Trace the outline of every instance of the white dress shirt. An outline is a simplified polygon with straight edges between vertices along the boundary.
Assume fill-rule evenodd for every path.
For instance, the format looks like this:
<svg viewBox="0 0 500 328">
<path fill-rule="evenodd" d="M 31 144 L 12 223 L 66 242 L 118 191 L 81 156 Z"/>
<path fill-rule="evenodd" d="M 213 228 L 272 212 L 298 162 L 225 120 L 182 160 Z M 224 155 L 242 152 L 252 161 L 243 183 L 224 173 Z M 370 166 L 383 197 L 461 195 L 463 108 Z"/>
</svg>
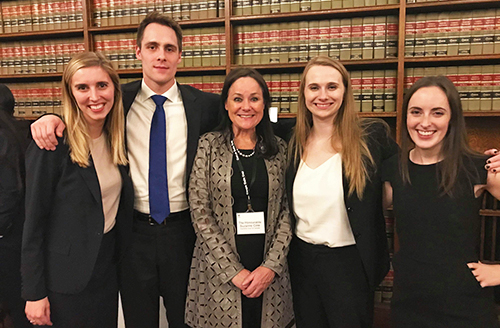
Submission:
<svg viewBox="0 0 500 328">
<path fill-rule="evenodd" d="M 331 247 L 340 247 L 356 244 L 352 231 L 345 206 L 342 176 L 342 165 L 341 156 L 338 152 L 329 159 L 313 170 L 302 160 L 297 171 L 293 186 L 293 206 L 294 212 L 297 218 L 296 233 L 299 238 L 311 244 L 324 245 Z"/>
<path fill-rule="evenodd" d="M 150 214 L 149 201 L 149 150 L 151 122 L 156 106 L 151 97 L 156 94 L 147 86 L 143 79 L 141 87 L 127 115 L 126 127 L 127 137 L 128 156 L 130 164 L 130 171 L 135 194 L 134 208 L 143 213 Z M 181 94 L 178 87 L 176 82 L 164 95 L 167 99 L 163 105 L 166 119 L 167 169 L 168 186 L 170 205 L 170 211 L 174 213 L 188 209 L 186 190 L 187 133 L 187 122 Z"/>
</svg>

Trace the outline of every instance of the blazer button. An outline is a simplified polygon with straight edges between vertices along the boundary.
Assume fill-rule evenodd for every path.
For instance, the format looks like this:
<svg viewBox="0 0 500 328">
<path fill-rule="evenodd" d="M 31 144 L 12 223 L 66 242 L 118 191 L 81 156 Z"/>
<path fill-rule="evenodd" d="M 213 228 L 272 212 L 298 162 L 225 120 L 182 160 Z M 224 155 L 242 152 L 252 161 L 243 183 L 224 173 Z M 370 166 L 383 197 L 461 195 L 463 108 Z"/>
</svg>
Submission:
<svg viewBox="0 0 500 328">
<path fill-rule="evenodd" d="M 347 210 L 348 212 L 352 212 L 352 208 L 351 207 L 347 207 Z"/>
</svg>

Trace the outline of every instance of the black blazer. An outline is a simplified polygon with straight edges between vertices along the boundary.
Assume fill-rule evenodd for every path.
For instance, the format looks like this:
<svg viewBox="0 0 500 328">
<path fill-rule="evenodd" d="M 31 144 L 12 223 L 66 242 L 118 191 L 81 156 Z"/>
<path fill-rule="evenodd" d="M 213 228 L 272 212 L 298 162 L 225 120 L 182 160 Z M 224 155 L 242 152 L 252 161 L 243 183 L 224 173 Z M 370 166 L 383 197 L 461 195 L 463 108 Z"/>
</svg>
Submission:
<svg viewBox="0 0 500 328">
<path fill-rule="evenodd" d="M 60 293 L 73 294 L 80 292 L 87 286 L 94 268 L 103 236 L 104 218 L 100 189 L 97 174 L 91 160 L 90 166 L 85 169 L 72 162 L 69 156 L 69 146 L 65 144 L 63 139 L 59 137 L 57 149 L 53 152 L 39 149 L 34 142 L 30 145 L 26 154 L 26 220 L 24 225 L 21 269 L 23 281 L 22 295 L 24 299 L 32 301 L 44 298 L 49 290 Z M 130 240 L 132 231 L 133 187 L 126 167 L 118 166 L 122 179 L 122 192 L 116 221 L 118 253 L 122 253 L 126 241 Z"/>
<path fill-rule="evenodd" d="M 382 185 L 380 168 L 381 162 L 398 152 L 398 147 L 394 140 L 388 136 L 385 127 L 379 123 L 375 123 L 368 128 L 368 146 L 375 163 L 369 173 L 369 178 L 362 199 L 359 199 L 355 193 L 349 196 L 348 191 L 349 182 L 343 174 L 344 200 L 353 234 L 359 251 L 370 286 L 375 289 L 389 271 L 389 259 L 382 202 Z M 289 200 L 293 231 L 295 232 L 296 220 L 293 210 L 293 184 L 299 162 L 289 164 L 286 177 L 287 196 Z"/>
<path fill-rule="evenodd" d="M 188 85 L 178 85 L 183 101 L 188 128 L 187 141 L 186 183 L 186 187 L 189 178 L 197 148 L 199 137 L 203 134 L 212 131 L 218 125 L 219 119 L 219 109 L 221 108 L 220 97 L 219 95 L 201 91 Z M 126 117 L 136 96 L 140 90 L 142 80 L 138 80 L 124 85 L 122 85 L 123 101 L 125 116 Z"/>
</svg>

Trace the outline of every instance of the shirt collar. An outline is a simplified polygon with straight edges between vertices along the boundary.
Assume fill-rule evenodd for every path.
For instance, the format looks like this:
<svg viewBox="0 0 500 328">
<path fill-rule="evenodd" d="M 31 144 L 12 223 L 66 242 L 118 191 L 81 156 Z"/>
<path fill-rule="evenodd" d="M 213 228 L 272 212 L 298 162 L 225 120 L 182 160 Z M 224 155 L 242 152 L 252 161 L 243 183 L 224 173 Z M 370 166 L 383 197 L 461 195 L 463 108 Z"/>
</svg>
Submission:
<svg viewBox="0 0 500 328">
<path fill-rule="evenodd" d="M 174 80 L 174 83 L 171 88 L 161 95 L 166 97 L 168 102 L 179 102 L 181 97 L 179 89 L 176 80 Z M 141 87 L 141 94 L 144 100 L 151 98 L 151 96 L 156 95 L 156 93 L 151 90 L 146 84 L 142 78 Z"/>
</svg>

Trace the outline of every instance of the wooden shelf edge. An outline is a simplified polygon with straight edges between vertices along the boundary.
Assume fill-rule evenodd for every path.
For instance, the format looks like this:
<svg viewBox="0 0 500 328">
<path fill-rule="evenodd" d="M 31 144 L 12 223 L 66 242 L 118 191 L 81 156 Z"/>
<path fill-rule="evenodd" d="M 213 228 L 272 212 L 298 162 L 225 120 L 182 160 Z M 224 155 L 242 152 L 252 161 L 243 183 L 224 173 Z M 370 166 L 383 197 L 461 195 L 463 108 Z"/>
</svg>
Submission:
<svg viewBox="0 0 500 328">
<path fill-rule="evenodd" d="M 296 68 L 304 68 L 308 62 L 299 62 L 297 63 L 286 63 L 274 64 L 244 65 L 231 64 L 231 69 L 241 67 L 245 67 L 259 69 L 273 69 Z M 355 60 L 347 60 L 341 61 L 344 66 L 359 66 L 364 65 L 387 64 L 398 64 L 398 58 L 390 58 L 388 59 L 377 59 Z"/>
<path fill-rule="evenodd" d="M 360 112 L 357 114 L 361 117 L 379 118 L 388 117 L 396 117 L 396 112 Z M 296 117 L 296 113 L 279 113 L 278 116 L 280 118 L 294 118 Z"/>
<path fill-rule="evenodd" d="M 479 61 L 496 60 L 500 60 L 500 54 L 485 54 L 483 55 L 473 55 L 451 56 L 443 56 L 421 57 L 408 57 L 404 58 L 404 63 L 428 63 L 433 62 L 431 63 L 440 62 L 458 62 Z"/>
<path fill-rule="evenodd" d="M 487 5 L 492 4 L 498 4 L 498 0 L 449 0 L 445 1 L 431 1 L 411 3 L 406 3 L 406 7 L 408 11 L 413 11 L 413 9 L 430 8 L 448 8 L 452 9 L 458 6 L 462 7 L 471 5 L 476 6 L 483 4 Z"/>
<path fill-rule="evenodd" d="M 36 78 L 45 78 L 62 77 L 62 72 L 58 72 L 56 73 L 48 73 L 28 74 L 13 74 L 1 75 L 0 73 L 0 80 L 11 79 L 17 79 Z"/>
<path fill-rule="evenodd" d="M 499 117 L 500 115 L 500 111 L 498 110 L 494 110 L 496 111 L 464 111 L 463 114 L 466 117 Z"/>
<path fill-rule="evenodd" d="M 23 38 L 45 36 L 53 36 L 57 37 L 64 36 L 68 36 L 81 34 L 85 33 L 83 28 L 78 28 L 74 29 L 67 29 L 55 30 L 33 31 L 26 32 L 10 33 L 0 33 L 0 40 L 16 39 Z"/>
<path fill-rule="evenodd" d="M 304 11 L 280 13 L 275 13 L 256 15 L 247 15 L 231 16 L 230 21 L 233 22 L 243 23 L 253 21 L 260 21 L 262 20 L 292 18 L 316 17 L 338 15 L 361 13 L 365 16 L 371 13 L 375 14 L 381 12 L 388 12 L 393 11 L 395 14 L 399 9 L 399 4 L 393 4 L 389 5 L 369 6 L 358 7 L 340 8 L 309 11 Z"/>
</svg>

